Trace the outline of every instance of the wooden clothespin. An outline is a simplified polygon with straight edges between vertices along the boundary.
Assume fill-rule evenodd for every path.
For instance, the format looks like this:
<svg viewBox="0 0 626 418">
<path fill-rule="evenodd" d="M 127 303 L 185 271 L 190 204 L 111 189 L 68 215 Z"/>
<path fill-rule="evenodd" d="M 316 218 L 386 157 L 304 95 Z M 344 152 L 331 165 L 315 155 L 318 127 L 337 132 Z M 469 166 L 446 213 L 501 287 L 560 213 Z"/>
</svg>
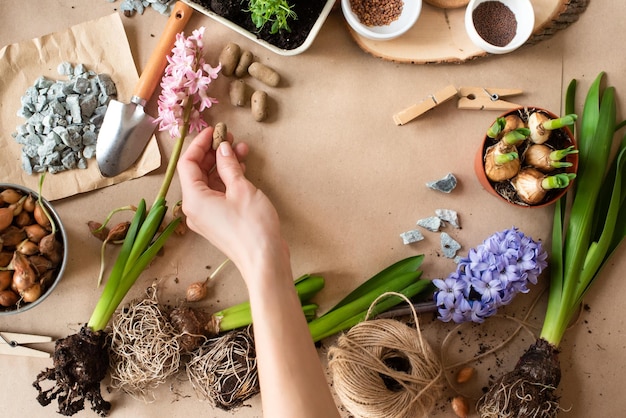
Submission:
<svg viewBox="0 0 626 418">
<path fill-rule="evenodd" d="M 50 353 L 23 346 L 23 344 L 40 343 L 52 342 L 52 338 L 48 336 L 5 332 L 0 332 L 0 354 L 25 356 L 30 357 L 50 358 Z"/>
<path fill-rule="evenodd" d="M 505 111 L 522 106 L 517 104 L 501 100 L 502 97 L 514 96 L 522 94 L 522 90 L 518 89 L 484 88 L 482 87 L 461 87 L 458 92 L 459 99 L 457 103 L 457 109 L 485 110 L 494 110 Z"/>
<path fill-rule="evenodd" d="M 457 95 L 457 89 L 452 85 L 450 85 L 428 97 L 421 102 L 410 107 L 392 116 L 396 125 L 403 125 L 407 123 L 433 108 L 449 100 Z"/>
</svg>

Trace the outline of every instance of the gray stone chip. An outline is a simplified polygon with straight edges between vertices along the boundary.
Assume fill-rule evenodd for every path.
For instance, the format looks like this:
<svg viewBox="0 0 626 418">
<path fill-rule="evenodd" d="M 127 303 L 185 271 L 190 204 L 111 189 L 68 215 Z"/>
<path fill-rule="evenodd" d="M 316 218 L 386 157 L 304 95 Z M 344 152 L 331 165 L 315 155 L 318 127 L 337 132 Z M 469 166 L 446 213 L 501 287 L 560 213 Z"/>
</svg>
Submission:
<svg viewBox="0 0 626 418">
<path fill-rule="evenodd" d="M 429 182 L 426 183 L 427 187 L 431 188 L 431 189 L 446 193 L 449 193 L 456 188 L 457 184 L 457 179 L 452 173 L 448 173 L 446 176 L 441 179 Z"/>
<path fill-rule="evenodd" d="M 63 62 L 56 67 L 60 75 L 67 76 L 68 80 L 54 81 L 41 76 L 29 87 L 21 98 L 21 107 L 16 114 L 26 120 L 24 124 L 18 126 L 12 135 L 16 142 L 22 146 L 21 160 L 24 171 L 29 174 L 47 171 L 53 173 L 78 168 L 87 168 L 87 158 L 95 157 L 95 145 L 100 127 L 109 102 L 117 93 L 115 85 L 109 76 L 88 71 L 83 64 L 73 65 L 68 62 Z"/>
<path fill-rule="evenodd" d="M 458 215 L 456 211 L 448 209 L 436 209 L 435 212 L 438 218 L 445 222 L 449 223 L 451 225 L 455 228 L 460 229 L 460 224 L 458 219 Z"/>
<path fill-rule="evenodd" d="M 445 232 L 441 232 L 440 236 L 441 242 L 441 248 L 443 253 L 446 258 L 454 259 L 458 250 L 461 249 L 461 245 Z"/>
<path fill-rule="evenodd" d="M 402 233 L 400 236 L 402 239 L 404 244 L 406 245 L 420 241 L 424 239 L 424 237 L 420 231 L 416 229 L 412 230 L 410 230 Z"/>
<path fill-rule="evenodd" d="M 439 217 L 435 216 L 431 216 L 433 217 L 424 218 L 417 221 L 417 225 L 422 227 L 432 232 L 437 232 L 441 229 L 442 221 Z"/>
</svg>

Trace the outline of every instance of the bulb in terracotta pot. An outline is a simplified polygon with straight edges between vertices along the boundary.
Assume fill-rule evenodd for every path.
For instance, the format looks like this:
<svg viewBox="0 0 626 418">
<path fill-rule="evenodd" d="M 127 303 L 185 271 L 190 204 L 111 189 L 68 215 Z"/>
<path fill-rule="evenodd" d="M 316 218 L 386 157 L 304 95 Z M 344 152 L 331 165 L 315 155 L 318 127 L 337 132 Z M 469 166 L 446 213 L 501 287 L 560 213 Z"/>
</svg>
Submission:
<svg viewBox="0 0 626 418">
<path fill-rule="evenodd" d="M 530 205 L 536 205 L 542 203 L 548 191 L 555 189 L 566 188 L 577 175 L 573 173 L 563 173 L 552 175 L 547 175 L 532 167 L 528 167 L 521 170 L 511 181 L 512 184 L 519 198 L 524 202 Z"/>
<path fill-rule="evenodd" d="M 524 132 L 523 130 L 527 128 L 523 120 L 516 114 L 512 114 L 497 118 L 491 126 L 487 130 L 486 134 L 489 138 L 496 139 L 500 139 L 505 135 L 513 131 L 517 131 Z"/>
<path fill-rule="evenodd" d="M 550 137 L 551 131 L 573 125 L 577 119 L 577 115 L 571 114 L 555 119 L 551 119 L 544 113 L 539 111 L 535 111 L 530 114 L 527 123 L 530 130 L 530 139 L 533 143 L 542 144 L 548 141 Z"/>
<path fill-rule="evenodd" d="M 504 126 L 501 133 L 503 135 L 516 130 L 526 128 L 524 121 L 519 116 L 515 114 L 511 114 L 504 117 Z"/>
<path fill-rule="evenodd" d="M 499 182 L 511 179 L 519 172 L 521 165 L 518 154 L 517 152 L 499 153 L 496 145 L 489 148 L 485 156 L 485 173 L 490 181 Z"/>
<path fill-rule="evenodd" d="M 484 159 L 485 175 L 492 181 L 499 182 L 511 179 L 518 173 L 521 167 L 521 163 L 519 157 L 516 146 L 523 142 L 528 136 L 528 128 L 518 128 L 503 135 L 499 142 L 487 149 Z"/>
<path fill-rule="evenodd" d="M 578 153 L 578 150 L 574 150 L 574 146 L 559 150 L 555 150 L 544 144 L 533 144 L 526 149 L 524 156 L 525 163 L 545 173 L 551 172 L 559 168 L 571 167 L 572 163 L 565 161 L 561 161 L 568 155 Z"/>
</svg>

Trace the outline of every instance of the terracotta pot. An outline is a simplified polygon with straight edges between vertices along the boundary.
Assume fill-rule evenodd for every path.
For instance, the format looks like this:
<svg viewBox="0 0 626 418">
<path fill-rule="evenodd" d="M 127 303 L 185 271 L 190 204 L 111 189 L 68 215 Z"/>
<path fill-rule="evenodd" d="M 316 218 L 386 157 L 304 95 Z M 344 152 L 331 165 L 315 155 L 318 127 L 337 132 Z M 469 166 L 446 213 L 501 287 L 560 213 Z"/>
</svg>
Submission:
<svg viewBox="0 0 626 418">
<path fill-rule="evenodd" d="M 484 157 L 486 150 L 496 142 L 485 135 L 475 156 L 474 163 L 474 169 L 480 184 L 491 194 L 508 203 L 518 207 L 533 208 L 544 207 L 553 204 L 565 194 L 573 182 L 571 181 L 567 188 L 550 190 L 542 202 L 534 205 L 530 205 L 520 200 L 514 190 L 509 180 L 502 182 L 494 182 L 488 179 L 485 173 L 484 166 Z M 566 128 L 562 128 L 552 132 L 550 139 L 545 143 L 557 149 L 561 149 L 566 148 L 572 145 L 576 146 L 576 141 L 570 129 Z M 558 118 L 559 116 L 542 108 L 534 107 L 522 107 L 508 111 L 499 117 L 504 117 L 511 114 L 516 114 L 526 121 L 529 114 L 535 111 L 540 111 L 552 118 Z M 556 169 L 554 173 L 564 172 L 571 173 L 576 173 L 578 168 L 578 154 L 570 154 L 564 160 L 573 164 L 572 166 L 564 169 Z M 519 152 L 522 159 L 523 147 Z M 522 161 L 522 167 L 524 167 L 523 159 Z"/>
</svg>

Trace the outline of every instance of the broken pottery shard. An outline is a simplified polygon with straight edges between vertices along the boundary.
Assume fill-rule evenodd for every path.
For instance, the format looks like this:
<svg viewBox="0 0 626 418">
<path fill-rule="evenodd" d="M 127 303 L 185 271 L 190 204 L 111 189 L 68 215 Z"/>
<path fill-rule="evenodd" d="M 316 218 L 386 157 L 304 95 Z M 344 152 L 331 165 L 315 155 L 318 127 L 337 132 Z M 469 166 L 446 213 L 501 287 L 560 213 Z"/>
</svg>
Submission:
<svg viewBox="0 0 626 418">
<path fill-rule="evenodd" d="M 452 173 L 448 173 L 444 178 L 426 183 L 427 187 L 431 188 L 431 189 L 446 193 L 450 193 L 456 187 L 457 183 L 457 179 Z"/>
<path fill-rule="evenodd" d="M 435 212 L 438 218 L 445 222 L 447 222 L 455 228 L 460 229 L 460 224 L 458 219 L 458 215 L 456 211 L 447 209 L 436 209 Z"/>
<path fill-rule="evenodd" d="M 441 226 L 442 221 L 439 217 L 435 216 L 425 218 L 417 221 L 417 225 L 422 227 L 432 232 L 438 232 Z"/>
<path fill-rule="evenodd" d="M 445 257 L 453 259 L 457 256 L 456 255 L 457 251 L 461 248 L 461 245 L 446 233 L 442 231 L 441 236 L 441 248 L 443 253 Z"/>
<path fill-rule="evenodd" d="M 415 229 L 413 230 L 409 230 L 399 235 L 402 239 L 404 244 L 406 245 L 420 241 L 424 239 L 424 237 L 420 231 Z"/>
</svg>

